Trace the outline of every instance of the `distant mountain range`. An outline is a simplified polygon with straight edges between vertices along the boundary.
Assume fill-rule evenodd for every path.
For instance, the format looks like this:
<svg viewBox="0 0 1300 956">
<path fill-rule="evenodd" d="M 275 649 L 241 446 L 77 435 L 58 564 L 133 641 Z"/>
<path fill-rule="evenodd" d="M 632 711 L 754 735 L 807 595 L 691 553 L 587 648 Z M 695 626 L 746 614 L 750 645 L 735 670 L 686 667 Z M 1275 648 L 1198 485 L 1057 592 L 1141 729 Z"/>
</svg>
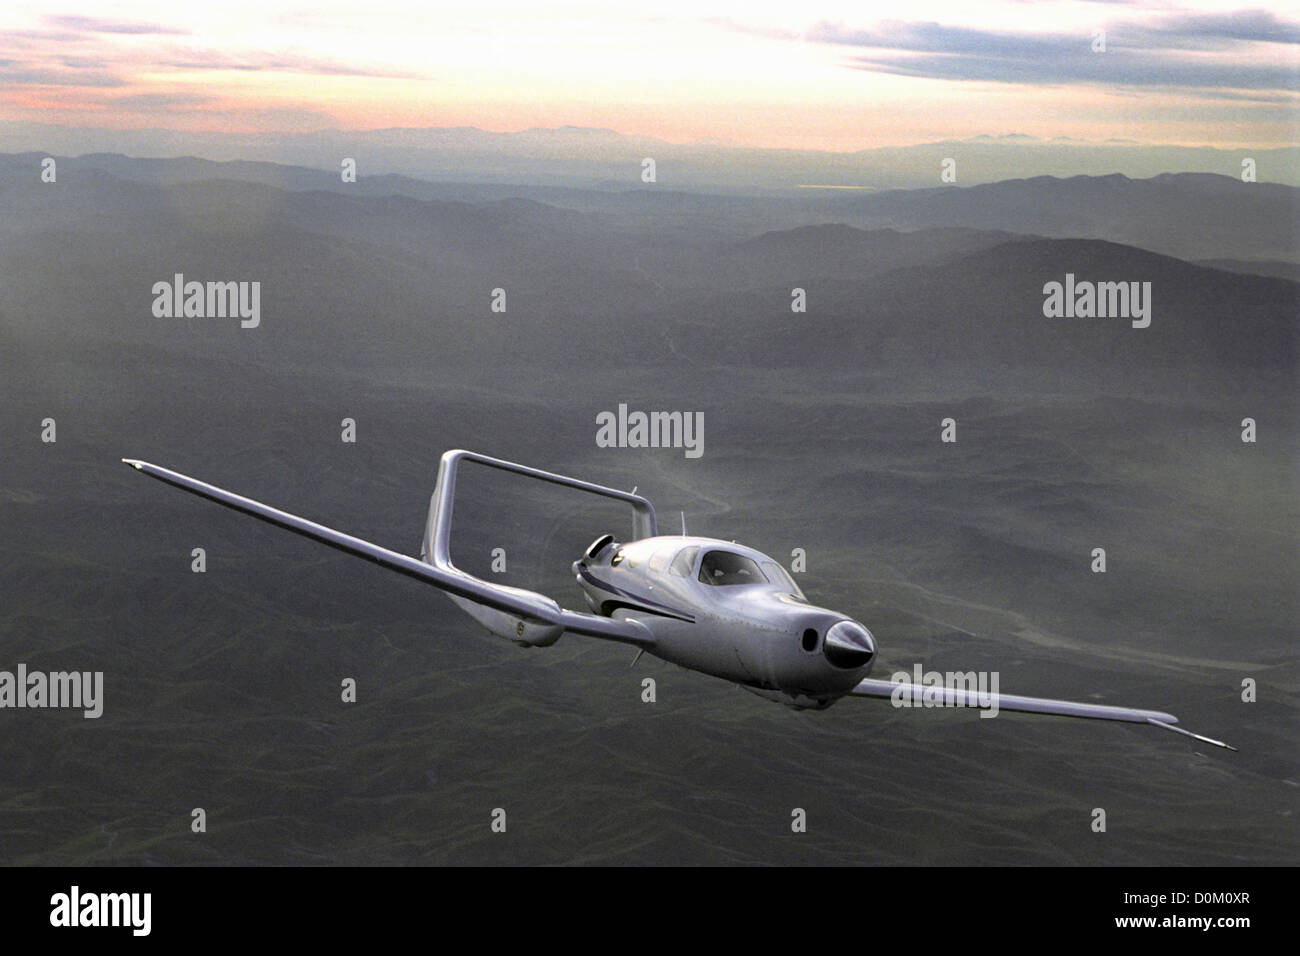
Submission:
<svg viewBox="0 0 1300 956">
<path fill-rule="evenodd" d="M 611 130 L 571 127 L 496 133 L 471 127 L 382 129 L 365 131 L 323 130 L 293 134 L 241 134 L 155 130 L 93 130 L 32 123 L 0 123 L 0 139 L 9 151 L 40 151 L 58 156 L 110 152 L 139 156 L 199 156 L 212 160 L 256 160 L 335 171 L 344 157 L 356 158 L 361 176 L 399 174 L 434 181 L 614 189 L 640 188 L 643 158 L 655 159 L 658 188 L 748 195 L 792 191 L 801 186 L 849 186 L 878 190 L 939 185 L 942 161 L 954 159 L 958 185 L 972 185 L 1019 177 L 1094 175 L 1104 170 L 1142 179 L 1177 170 L 1239 176 L 1245 159 L 1255 160 L 1258 180 L 1300 186 L 1300 148 L 1221 149 L 1114 141 L 1095 143 L 1064 138 L 1045 140 L 1015 134 L 840 152 L 753 148 L 717 143 L 673 143 L 650 137 L 624 135 Z"/>
<path fill-rule="evenodd" d="M 873 193 L 812 191 L 759 197 L 692 193 L 649 187 L 608 190 L 483 183 L 434 182 L 403 176 L 361 176 L 357 183 L 344 183 L 337 174 L 309 168 L 243 161 L 220 163 L 193 158 L 138 159 L 112 154 L 58 158 L 63 186 L 98 173 L 130 183 L 177 187 L 190 183 L 227 181 L 259 185 L 290 192 L 331 191 L 353 199 L 401 196 L 424 201 L 483 205 L 519 199 L 597 216 L 608 230 L 634 235 L 671 233 L 674 242 L 738 239 L 802 226 L 841 223 L 867 230 L 957 228 L 1062 238 L 1093 238 L 1133 245 L 1190 260 L 1219 262 L 1230 271 L 1289 276 L 1289 265 L 1300 264 L 1300 189 L 1273 183 L 1245 183 L 1231 177 L 1196 173 L 1164 174 L 1143 180 L 1122 176 L 1017 179 L 976 186 L 947 186 Z M 36 176 L 42 153 L 0 155 L 0 184 L 20 185 Z M 385 216 L 397 209 L 391 204 L 383 207 Z"/>
<path fill-rule="evenodd" d="M 1247 183 L 1225 176 L 1185 173 L 1135 180 L 1122 176 L 1018 179 L 960 189 L 940 188 L 891 192 L 848 200 L 845 204 L 860 225 L 917 228 L 940 225 L 1028 232 L 1057 237 L 1094 238 L 1136 245 L 1182 257 L 1209 258 L 1219 255 L 1236 259 L 1270 258 L 1296 262 L 1300 254 L 1300 189 L 1269 183 Z"/>
<path fill-rule="evenodd" d="M 839 200 L 833 212 L 866 221 L 906 221 L 915 231 L 822 223 L 759 232 L 758 221 L 798 221 L 802 209 L 781 202 L 649 193 L 610 195 L 580 211 L 518 198 L 473 202 L 356 192 L 295 190 L 226 178 L 188 181 L 184 173 L 214 167 L 109 158 L 64 161 L 56 184 L 39 183 L 30 155 L 1 159 L 0 313 L 8 327 L 36 336 L 66 336 L 205 352 L 215 360 L 326 367 L 360 373 L 407 368 L 453 378 L 491 368 L 506 376 L 526 376 L 590 366 L 637 369 L 682 366 L 852 368 L 888 375 L 906 368 L 959 368 L 994 389 L 1006 369 L 1047 368 L 1062 381 L 1125 383 L 1156 376 L 1182 389 L 1248 376 L 1285 378 L 1294 371 L 1300 284 L 1276 276 L 1243 274 L 1249 262 L 1218 270 L 1148 250 L 1173 245 L 1207 258 L 1250 252 L 1270 257 L 1262 272 L 1285 272 L 1296 190 L 1202 176 L 1013 181 L 982 187 L 907 192 Z M 244 333 L 231 320 L 159 318 L 150 314 L 151 286 L 178 273 L 198 281 L 262 281 L 263 327 Z M 1045 283 L 1079 280 L 1151 283 L 1151 327 L 1135 330 L 1125 318 L 1054 319 L 1043 315 Z M 235 170 L 297 183 L 300 173 L 252 164 Z M 506 315 L 490 312 L 489 297 L 499 287 L 509 295 Z M 793 288 L 805 289 L 807 312 L 791 312 Z M 104 164 L 135 173 L 129 180 L 102 170 Z M 1112 231 L 1148 249 L 1101 238 Z"/>
</svg>

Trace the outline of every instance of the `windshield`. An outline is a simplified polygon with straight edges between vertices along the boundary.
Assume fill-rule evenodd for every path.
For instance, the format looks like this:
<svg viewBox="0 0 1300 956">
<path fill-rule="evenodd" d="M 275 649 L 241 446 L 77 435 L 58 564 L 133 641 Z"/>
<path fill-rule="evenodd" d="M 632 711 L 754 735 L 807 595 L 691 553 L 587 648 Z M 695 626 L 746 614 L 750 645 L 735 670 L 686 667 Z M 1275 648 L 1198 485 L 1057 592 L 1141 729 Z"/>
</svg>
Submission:
<svg viewBox="0 0 1300 956">
<path fill-rule="evenodd" d="M 763 562 L 763 569 L 766 573 L 768 578 L 775 584 L 783 584 L 788 588 L 791 595 L 801 598 L 805 597 L 798 586 L 784 568 L 774 562 Z"/>
<path fill-rule="evenodd" d="M 698 579 L 704 583 L 716 586 L 725 586 L 769 583 L 756 562 L 745 556 L 732 552 L 717 550 L 706 553 L 702 561 Z"/>
</svg>

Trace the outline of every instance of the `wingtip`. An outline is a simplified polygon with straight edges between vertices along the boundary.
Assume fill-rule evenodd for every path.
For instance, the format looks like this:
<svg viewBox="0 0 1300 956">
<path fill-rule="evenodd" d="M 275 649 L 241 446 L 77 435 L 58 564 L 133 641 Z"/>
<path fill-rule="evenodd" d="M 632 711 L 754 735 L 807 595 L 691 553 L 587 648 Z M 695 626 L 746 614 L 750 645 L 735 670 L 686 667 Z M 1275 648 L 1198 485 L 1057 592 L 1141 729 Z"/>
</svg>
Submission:
<svg viewBox="0 0 1300 956">
<path fill-rule="evenodd" d="M 1195 739 L 1233 752 L 1239 752 L 1238 749 L 1222 741 L 1199 734 L 1194 733 L 1184 729 L 1159 720 L 1148 719 L 1148 723 Z"/>
<path fill-rule="evenodd" d="M 145 463 L 139 460 L 126 458 L 122 458 L 121 462 L 138 470 L 143 470 Z"/>
</svg>

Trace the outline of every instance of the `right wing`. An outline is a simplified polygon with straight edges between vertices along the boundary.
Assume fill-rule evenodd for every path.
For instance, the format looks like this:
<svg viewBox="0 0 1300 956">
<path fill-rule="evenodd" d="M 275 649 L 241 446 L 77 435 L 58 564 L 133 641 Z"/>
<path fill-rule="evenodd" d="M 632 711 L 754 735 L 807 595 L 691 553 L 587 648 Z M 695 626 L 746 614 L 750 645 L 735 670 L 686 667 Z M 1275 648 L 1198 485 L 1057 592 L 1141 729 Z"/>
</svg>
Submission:
<svg viewBox="0 0 1300 956">
<path fill-rule="evenodd" d="M 636 621 L 601 617 L 561 608 L 556 601 L 539 593 L 489 583 L 448 565 L 441 567 L 391 550 L 159 466 L 125 457 L 122 462 L 156 479 L 245 514 L 439 588 L 480 621 L 484 618 L 472 608 L 482 608 L 504 620 L 518 623 L 518 633 L 502 635 L 513 638 L 538 636 L 538 643 L 553 642 L 564 631 L 649 648 L 655 641 L 648 629 Z"/>
<path fill-rule="evenodd" d="M 1226 743 L 1188 731 L 1176 726 L 1178 718 L 1170 714 L 1157 711 L 997 693 L 991 697 L 998 710 L 1012 711 L 1149 724 L 1194 738 L 1203 742 L 1230 750 L 1237 750 Z M 976 691 L 956 688 L 930 687 L 914 683 L 867 679 L 859 683 L 848 695 L 881 699 L 906 700 L 913 706 L 989 708 Z M 926 703 L 928 693 L 932 702 Z"/>
</svg>

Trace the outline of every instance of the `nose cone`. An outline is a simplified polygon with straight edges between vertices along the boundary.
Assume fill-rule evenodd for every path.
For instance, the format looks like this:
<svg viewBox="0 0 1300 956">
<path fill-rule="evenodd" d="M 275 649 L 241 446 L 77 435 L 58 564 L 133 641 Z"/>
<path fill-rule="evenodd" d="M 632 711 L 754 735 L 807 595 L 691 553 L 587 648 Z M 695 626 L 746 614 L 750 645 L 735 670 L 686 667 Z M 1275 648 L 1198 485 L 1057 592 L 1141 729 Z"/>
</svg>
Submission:
<svg viewBox="0 0 1300 956">
<path fill-rule="evenodd" d="M 870 663 L 876 652 L 874 639 L 868 630 L 856 622 L 845 620 L 837 623 L 828 630 L 824 639 L 823 652 L 832 665 L 843 668 L 858 668 Z"/>
</svg>

